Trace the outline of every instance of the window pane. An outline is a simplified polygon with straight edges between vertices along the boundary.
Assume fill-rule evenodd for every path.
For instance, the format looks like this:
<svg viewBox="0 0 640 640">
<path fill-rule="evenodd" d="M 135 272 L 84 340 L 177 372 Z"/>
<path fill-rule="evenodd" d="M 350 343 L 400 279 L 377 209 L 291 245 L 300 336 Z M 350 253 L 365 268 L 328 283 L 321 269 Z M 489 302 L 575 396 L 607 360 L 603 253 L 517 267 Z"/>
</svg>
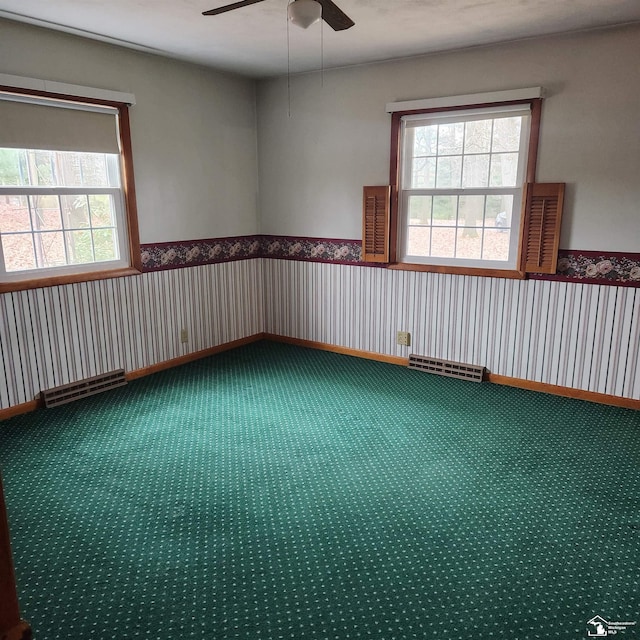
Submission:
<svg viewBox="0 0 640 640">
<path fill-rule="evenodd" d="M 431 225 L 431 216 L 432 196 L 410 196 L 408 204 L 409 211 L 408 222 L 409 225 Z"/>
<path fill-rule="evenodd" d="M 461 184 L 462 156 L 451 156 L 447 157 L 438 157 L 436 188 L 460 188 Z"/>
<path fill-rule="evenodd" d="M 117 154 L 54 151 L 52 155 L 52 164 L 54 169 L 55 185 L 60 186 L 78 187 L 85 186 L 92 187 L 119 186 L 119 178 L 116 171 L 114 177 L 110 174 L 108 167 L 110 163 L 117 162 Z M 28 154 L 34 153 L 28 150 Z"/>
<path fill-rule="evenodd" d="M 83 186 L 89 186 L 94 187 L 107 186 L 109 185 L 106 163 L 106 158 L 105 154 L 92 154 L 86 153 L 80 154 L 80 158 L 82 173 L 82 182 Z"/>
<path fill-rule="evenodd" d="M 66 232 L 65 236 L 67 244 L 67 249 L 68 259 L 70 264 L 77 264 L 90 263 L 94 261 L 91 233 L 88 229 L 87 231 L 74 231 Z"/>
<path fill-rule="evenodd" d="M 457 216 L 457 196 L 433 196 L 433 225 L 455 225 L 455 221 Z"/>
<path fill-rule="evenodd" d="M 487 195 L 485 226 L 490 227 L 495 227 L 503 229 L 507 228 L 511 226 L 511 219 L 513 208 L 513 203 L 514 197 L 511 195 Z"/>
<path fill-rule="evenodd" d="M 113 206 L 111 195 L 102 194 L 100 195 L 91 195 L 88 197 L 91 216 L 91 225 L 95 227 L 115 226 L 112 204 Z"/>
<path fill-rule="evenodd" d="M 431 228 L 424 226 L 408 226 L 407 243 L 407 254 L 409 255 L 426 257 L 430 255 L 430 248 Z"/>
<path fill-rule="evenodd" d="M 95 249 L 96 257 L 96 261 L 107 260 L 118 260 L 118 247 L 116 237 L 115 229 L 99 229 L 93 232 L 93 245 Z"/>
<path fill-rule="evenodd" d="M 468 188 L 482 188 L 488 186 L 490 157 L 487 153 L 482 155 L 473 155 L 464 157 L 463 168 L 463 175 L 462 186 Z"/>
<path fill-rule="evenodd" d="M 458 234 L 456 250 L 456 258 L 473 259 L 481 259 L 482 239 L 482 230 L 475 227 L 464 227 L 458 229 Z"/>
<path fill-rule="evenodd" d="M 416 127 L 413 129 L 414 135 L 414 142 L 413 155 L 418 156 L 437 155 L 437 125 L 431 125 L 433 126 Z"/>
<path fill-rule="evenodd" d="M 89 228 L 90 224 L 89 212 L 87 196 L 82 194 L 82 195 L 61 196 L 60 198 L 62 209 L 62 215 L 65 229 Z"/>
<path fill-rule="evenodd" d="M 413 158 L 413 169 L 411 181 L 411 188 L 435 188 L 436 157 L 430 158 Z"/>
<path fill-rule="evenodd" d="M 0 148 L 0 186 L 21 186 L 29 184 L 29 176 L 27 166 L 26 152 L 20 149 Z"/>
<path fill-rule="evenodd" d="M 80 159 L 82 154 L 72 153 L 56 152 L 55 156 L 57 164 L 59 184 L 65 186 L 82 186 L 82 176 L 81 163 Z"/>
<path fill-rule="evenodd" d="M 483 222 L 485 202 L 485 196 L 480 195 L 474 196 L 460 196 L 459 201 L 458 226 L 463 227 L 479 227 L 483 226 Z"/>
<path fill-rule="evenodd" d="M 491 260 L 507 261 L 509 257 L 510 231 L 505 233 L 501 230 L 486 228 L 484 231 L 484 238 L 482 255 L 482 259 Z"/>
<path fill-rule="evenodd" d="M 431 231 L 431 255 L 436 258 L 453 258 L 455 251 L 456 235 L 456 231 L 455 227 L 433 227 Z"/>
<path fill-rule="evenodd" d="M 491 149 L 492 125 L 492 120 L 478 120 L 480 121 L 467 122 L 465 126 L 465 137 L 464 154 L 475 153 L 488 153 Z"/>
<path fill-rule="evenodd" d="M 522 117 L 518 116 L 516 117 L 500 118 L 494 119 L 493 143 L 492 152 L 499 152 L 518 151 L 520 146 L 520 140 Z"/>
<path fill-rule="evenodd" d="M 21 149 L 0 148 L 0 186 L 29 186 L 52 187 L 58 186 L 79 187 L 85 186 L 94 187 L 119 187 L 118 154 L 92 153 Z"/>
<path fill-rule="evenodd" d="M 464 131 L 464 123 L 451 123 L 447 124 L 439 125 L 438 130 L 438 155 L 444 155 L 461 154 L 463 149 Z"/>
<path fill-rule="evenodd" d="M 512 187 L 516 186 L 518 162 L 518 153 L 502 153 L 500 154 L 493 154 L 491 158 L 490 187 Z"/>
<path fill-rule="evenodd" d="M 54 152 L 50 151 L 36 150 L 29 150 L 27 153 L 27 161 L 30 178 L 30 184 L 33 186 L 57 186 L 57 177 L 53 160 Z"/>
<path fill-rule="evenodd" d="M 53 232 L 35 233 L 34 237 L 38 259 L 38 267 L 53 267 L 66 265 L 66 257 L 63 232 Z"/>
<path fill-rule="evenodd" d="M 59 203 L 58 196 L 52 195 L 41 195 L 37 196 L 30 196 L 34 230 L 58 230 L 62 228 L 61 213 L 59 207 Z"/>
<path fill-rule="evenodd" d="M 0 196 L 0 232 L 8 232 L 31 231 L 30 216 L 28 206 L 28 201 L 26 196 Z"/>
<path fill-rule="evenodd" d="M 7 272 L 11 272 L 36 268 L 36 259 L 35 259 L 32 235 L 30 234 L 21 234 L 2 236 L 2 244 L 4 256 L 5 268 Z"/>
</svg>

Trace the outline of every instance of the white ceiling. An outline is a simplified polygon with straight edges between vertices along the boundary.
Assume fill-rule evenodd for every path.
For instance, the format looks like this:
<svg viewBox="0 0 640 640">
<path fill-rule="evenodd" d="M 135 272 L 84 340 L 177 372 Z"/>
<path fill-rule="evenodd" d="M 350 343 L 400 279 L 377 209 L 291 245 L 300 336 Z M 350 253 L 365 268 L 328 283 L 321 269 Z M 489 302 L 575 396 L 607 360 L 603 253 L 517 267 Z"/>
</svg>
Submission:
<svg viewBox="0 0 640 640">
<path fill-rule="evenodd" d="M 292 73 L 321 68 L 321 38 L 323 39 L 325 68 L 363 63 L 556 33 L 640 21 L 640 0 L 337 0 L 337 5 L 357 23 L 352 29 L 336 33 L 326 25 L 314 25 L 307 31 L 291 26 L 289 30 Z M 268 0 L 221 15 L 204 17 L 202 11 L 228 4 L 228 0 L 58 0 L 0 0 L 0 16 L 145 50 L 253 77 L 266 77 L 287 73 L 287 32 L 286 9 L 289 0 Z"/>
</svg>

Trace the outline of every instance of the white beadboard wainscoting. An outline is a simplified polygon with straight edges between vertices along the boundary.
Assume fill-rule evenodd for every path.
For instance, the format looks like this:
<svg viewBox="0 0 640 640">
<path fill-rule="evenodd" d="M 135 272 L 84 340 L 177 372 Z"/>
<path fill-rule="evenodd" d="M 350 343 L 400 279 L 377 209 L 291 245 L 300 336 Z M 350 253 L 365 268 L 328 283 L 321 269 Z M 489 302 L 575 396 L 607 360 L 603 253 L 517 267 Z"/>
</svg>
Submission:
<svg viewBox="0 0 640 640">
<path fill-rule="evenodd" d="M 147 273 L 141 275 L 4 294 L 0 296 L 0 354 L 2 361 L 0 372 L 0 409 L 32 401 L 43 390 L 121 368 L 129 372 L 259 333 L 263 331 L 263 259 L 254 259 Z M 183 328 L 188 331 L 188 342 L 181 344 L 180 333 Z"/>
<path fill-rule="evenodd" d="M 640 400 L 640 292 L 638 288 L 536 280 L 515 280 L 392 270 L 380 268 L 282 260 L 264 260 L 265 331 L 272 334 L 332 344 L 354 349 L 405 357 L 412 353 L 486 366 L 491 373 L 531 381 Z M 396 345 L 396 331 L 410 331 L 412 344 L 409 348 Z"/>
</svg>

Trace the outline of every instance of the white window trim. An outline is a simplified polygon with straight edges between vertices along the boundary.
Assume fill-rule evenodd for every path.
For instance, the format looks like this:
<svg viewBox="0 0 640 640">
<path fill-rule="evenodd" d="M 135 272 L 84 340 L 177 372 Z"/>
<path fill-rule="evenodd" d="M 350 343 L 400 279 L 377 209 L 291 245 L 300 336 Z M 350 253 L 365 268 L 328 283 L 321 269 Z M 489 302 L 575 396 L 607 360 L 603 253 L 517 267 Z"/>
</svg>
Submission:
<svg viewBox="0 0 640 640">
<path fill-rule="evenodd" d="M 5 87 L 4 91 L 9 91 L 13 88 L 36 92 L 61 95 L 61 99 L 69 100 L 69 97 L 86 98 L 103 102 L 111 102 L 125 104 L 131 106 L 136 104 L 135 94 L 78 85 L 0 73 L 0 86 Z"/>
<path fill-rule="evenodd" d="M 418 110 L 437 109 L 505 102 L 520 101 L 524 102 L 544 97 L 544 90 L 541 86 L 521 89 L 500 91 L 433 98 L 387 103 L 385 112 L 390 113 Z"/>
</svg>

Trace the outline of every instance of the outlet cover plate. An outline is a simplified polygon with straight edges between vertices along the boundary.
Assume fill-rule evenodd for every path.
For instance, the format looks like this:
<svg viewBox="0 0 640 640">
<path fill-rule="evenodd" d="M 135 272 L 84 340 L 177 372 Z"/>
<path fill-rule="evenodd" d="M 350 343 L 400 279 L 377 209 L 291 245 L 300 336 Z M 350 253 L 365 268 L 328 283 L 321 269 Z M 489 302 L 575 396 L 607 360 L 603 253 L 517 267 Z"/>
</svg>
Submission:
<svg viewBox="0 0 640 640">
<path fill-rule="evenodd" d="M 403 346 L 410 346 L 411 342 L 411 337 L 409 332 L 398 331 L 397 334 L 397 344 Z"/>
</svg>

